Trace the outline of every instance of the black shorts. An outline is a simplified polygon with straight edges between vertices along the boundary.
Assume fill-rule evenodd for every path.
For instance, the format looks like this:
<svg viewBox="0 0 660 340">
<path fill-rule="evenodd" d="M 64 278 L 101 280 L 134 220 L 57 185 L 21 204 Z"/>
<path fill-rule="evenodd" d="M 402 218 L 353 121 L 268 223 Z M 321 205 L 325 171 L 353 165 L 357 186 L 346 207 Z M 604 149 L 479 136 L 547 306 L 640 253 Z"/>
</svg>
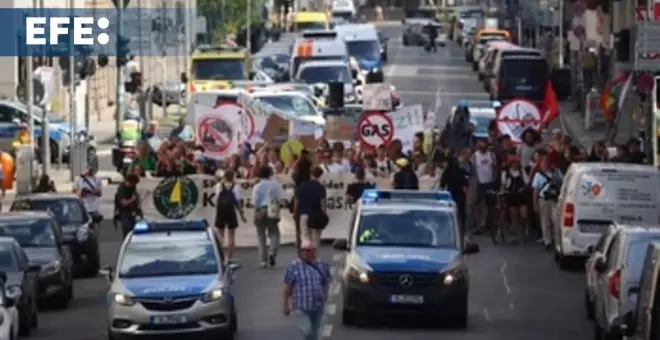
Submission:
<svg viewBox="0 0 660 340">
<path fill-rule="evenodd" d="M 224 229 L 228 229 L 232 230 L 236 229 L 239 225 L 238 220 L 238 218 L 236 214 L 227 214 L 225 215 L 217 215 L 215 221 L 215 227 L 222 230 Z"/>
<path fill-rule="evenodd" d="M 474 203 L 479 204 L 486 203 L 487 193 L 489 191 L 498 191 L 498 189 L 495 182 L 491 182 L 493 183 L 477 183 L 476 194 L 476 202 Z"/>
</svg>

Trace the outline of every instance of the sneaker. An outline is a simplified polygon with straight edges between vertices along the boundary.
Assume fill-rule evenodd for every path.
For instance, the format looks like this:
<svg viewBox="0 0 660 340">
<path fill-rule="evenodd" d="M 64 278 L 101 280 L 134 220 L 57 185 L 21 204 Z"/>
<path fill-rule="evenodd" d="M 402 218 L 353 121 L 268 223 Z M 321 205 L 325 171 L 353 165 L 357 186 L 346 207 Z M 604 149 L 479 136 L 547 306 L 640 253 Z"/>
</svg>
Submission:
<svg viewBox="0 0 660 340">
<path fill-rule="evenodd" d="M 276 265 L 276 256 L 274 255 L 269 255 L 268 259 L 268 263 L 270 267 L 275 267 Z"/>
</svg>

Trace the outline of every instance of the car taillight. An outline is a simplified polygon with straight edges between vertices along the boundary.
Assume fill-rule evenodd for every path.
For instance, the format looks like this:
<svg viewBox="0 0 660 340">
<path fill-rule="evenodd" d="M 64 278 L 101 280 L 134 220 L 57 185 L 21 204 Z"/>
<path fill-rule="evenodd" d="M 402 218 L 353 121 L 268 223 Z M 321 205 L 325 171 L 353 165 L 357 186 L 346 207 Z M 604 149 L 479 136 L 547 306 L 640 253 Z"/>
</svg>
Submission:
<svg viewBox="0 0 660 340">
<path fill-rule="evenodd" d="M 190 93 L 194 93 L 196 90 L 196 89 L 193 83 L 190 83 L 189 86 L 189 91 Z"/>
<path fill-rule="evenodd" d="M 563 226 L 566 227 L 573 227 L 574 225 L 574 205 L 571 203 L 566 203 L 564 206 L 563 216 L 564 214 L 563 222 Z"/>
<path fill-rule="evenodd" d="M 621 271 L 617 270 L 610 278 L 608 286 L 609 286 L 609 292 L 615 299 L 619 300 L 620 296 L 620 291 Z"/>
</svg>

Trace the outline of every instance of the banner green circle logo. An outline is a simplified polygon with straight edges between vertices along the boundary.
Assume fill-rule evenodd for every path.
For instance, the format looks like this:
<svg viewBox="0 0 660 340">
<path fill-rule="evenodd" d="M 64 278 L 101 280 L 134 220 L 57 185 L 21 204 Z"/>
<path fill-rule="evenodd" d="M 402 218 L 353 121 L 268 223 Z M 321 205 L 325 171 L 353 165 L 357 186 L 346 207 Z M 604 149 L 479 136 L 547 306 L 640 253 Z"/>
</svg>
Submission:
<svg viewBox="0 0 660 340">
<path fill-rule="evenodd" d="M 195 208 L 198 202 L 199 191 L 194 181 L 187 177 L 180 177 L 164 178 L 156 187 L 153 194 L 153 200 L 156 210 L 163 216 L 169 219 L 182 219 L 189 215 Z"/>
</svg>

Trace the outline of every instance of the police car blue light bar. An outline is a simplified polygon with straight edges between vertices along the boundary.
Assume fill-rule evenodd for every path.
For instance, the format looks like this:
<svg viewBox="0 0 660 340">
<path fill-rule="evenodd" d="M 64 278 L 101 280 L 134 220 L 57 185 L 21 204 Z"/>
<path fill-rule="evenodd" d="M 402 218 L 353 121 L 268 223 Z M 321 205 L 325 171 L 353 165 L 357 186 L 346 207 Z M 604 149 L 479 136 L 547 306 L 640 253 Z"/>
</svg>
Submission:
<svg viewBox="0 0 660 340">
<path fill-rule="evenodd" d="M 390 190 L 368 189 L 363 192 L 361 199 L 364 202 L 376 202 L 382 200 L 429 200 L 447 202 L 454 202 L 453 198 L 450 192 L 446 191 L 426 191 L 404 190 Z"/>
<path fill-rule="evenodd" d="M 208 222 L 203 219 L 198 220 L 180 221 L 137 221 L 133 229 L 134 233 L 166 232 L 169 231 L 202 231 L 208 229 Z"/>
<path fill-rule="evenodd" d="M 500 101 L 478 100 L 466 100 L 462 99 L 464 100 L 460 100 L 457 106 L 461 107 L 476 108 L 499 108 L 502 106 Z"/>
</svg>

